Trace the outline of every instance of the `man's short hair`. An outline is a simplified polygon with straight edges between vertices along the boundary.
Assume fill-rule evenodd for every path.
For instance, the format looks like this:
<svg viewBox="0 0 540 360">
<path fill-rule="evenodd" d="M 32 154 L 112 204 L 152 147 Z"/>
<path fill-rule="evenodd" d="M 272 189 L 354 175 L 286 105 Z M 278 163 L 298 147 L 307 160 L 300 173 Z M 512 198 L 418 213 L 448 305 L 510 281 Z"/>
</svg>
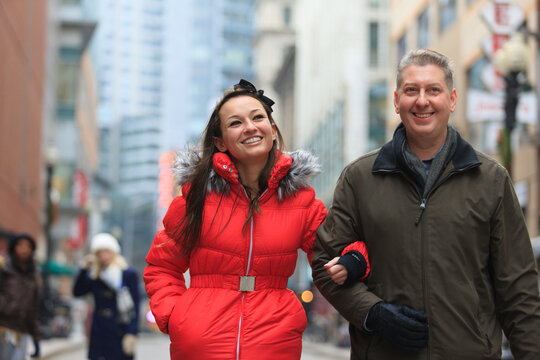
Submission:
<svg viewBox="0 0 540 360">
<path fill-rule="evenodd" d="M 418 49 L 414 50 L 411 50 L 399 61 L 396 80 L 396 91 L 401 86 L 402 80 L 402 73 L 405 68 L 412 65 L 422 66 L 431 65 L 437 66 L 443 70 L 445 75 L 445 81 L 449 90 L 453 90 L 453 72 L 450 59 L 444 55 L 432 50 L 426 49 Z"/>
</svg>

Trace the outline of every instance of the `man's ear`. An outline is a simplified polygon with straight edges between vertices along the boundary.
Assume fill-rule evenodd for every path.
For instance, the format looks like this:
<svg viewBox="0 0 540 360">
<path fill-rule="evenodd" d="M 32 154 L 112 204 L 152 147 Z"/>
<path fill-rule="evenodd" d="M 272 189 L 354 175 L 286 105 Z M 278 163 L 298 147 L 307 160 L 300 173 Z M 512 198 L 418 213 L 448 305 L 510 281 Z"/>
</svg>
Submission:
<svg viewBox="0 0 540 360">
<path fill-rule="evenodd" d="M 450 111 L 453 112 L 455 111 L 455 109 L 457 101 L 457 92 L 455 88 L 451 91 L 451 92 Z"/>
<path fill-rule="evenodd" d="M 222 138 L 216 137 L 214 137 L 214 143 L 217 148 L 220 152 L 224 152 L 227 151 L 227 148 L 226 148 Z"/>
<path fill-rule="evenodd" d="M 397 91 L 394 91 L 394 99 L 393 101 L 396 114 L 399 114 L 399 97 Z"/>
</svg>

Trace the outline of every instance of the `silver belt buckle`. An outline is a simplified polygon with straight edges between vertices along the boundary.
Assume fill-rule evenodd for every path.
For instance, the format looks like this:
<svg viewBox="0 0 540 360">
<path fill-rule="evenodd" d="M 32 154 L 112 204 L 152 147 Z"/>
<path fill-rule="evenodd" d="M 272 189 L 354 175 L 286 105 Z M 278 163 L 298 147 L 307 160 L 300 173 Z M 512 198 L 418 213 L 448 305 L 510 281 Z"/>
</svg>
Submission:
<svg viewBox="0 0 540 360">
<path fill-rule="evenodd" d="M 239 291 L 254 291 L 255 283 L 255 276 L 240 276 L 240 283 L 238 292 Z"/>
</svg>

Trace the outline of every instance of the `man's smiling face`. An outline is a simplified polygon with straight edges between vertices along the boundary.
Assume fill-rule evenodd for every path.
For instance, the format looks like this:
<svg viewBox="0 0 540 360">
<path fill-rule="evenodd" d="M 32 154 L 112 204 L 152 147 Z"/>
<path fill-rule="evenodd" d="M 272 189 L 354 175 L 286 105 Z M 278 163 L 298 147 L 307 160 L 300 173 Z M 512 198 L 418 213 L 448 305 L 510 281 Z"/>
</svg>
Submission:
<svg viewBox="0 0 540 360">
<path fill-rule="evenodd" d="M 435 65 L 424 65 L 426 66 L 411 65 L 405 68 L 402 72 L 401 84 L 394 94 L 395 112 L 399 114 L 407 132 L 407 138 L 412 142 L 428 141 L 441 144 L 445 142 L 447 125 L 451 114 L 455 109 L 457 94 L 455 89 L 449 89 L 446 83 L 443 69 Z"/>
</svg>

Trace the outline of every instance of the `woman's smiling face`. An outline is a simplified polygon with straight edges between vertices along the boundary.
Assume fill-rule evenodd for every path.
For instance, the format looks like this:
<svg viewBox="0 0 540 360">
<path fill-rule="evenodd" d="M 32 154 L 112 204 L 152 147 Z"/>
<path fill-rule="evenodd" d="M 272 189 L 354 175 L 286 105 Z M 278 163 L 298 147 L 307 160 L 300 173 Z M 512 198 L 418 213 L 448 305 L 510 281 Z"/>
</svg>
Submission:
<svg viewBox="0 0 540 360">
<path fill-rule="evenodd" d="M 232 98 L 225 103 L 219 111 L 220 125 L 222 136 L 221 138 L 215 138 L 215 144 L 219 151 L 223 152 L 228 151 L 233 161 L 238 164 L 245 166 L 252 164 L 265 164 L 270 151 L 276 138 L 276 132 L 274 127 L 271 123 L 263 106 L 260 101 L 250 96 L 238 96 Z"/>
</svg>

